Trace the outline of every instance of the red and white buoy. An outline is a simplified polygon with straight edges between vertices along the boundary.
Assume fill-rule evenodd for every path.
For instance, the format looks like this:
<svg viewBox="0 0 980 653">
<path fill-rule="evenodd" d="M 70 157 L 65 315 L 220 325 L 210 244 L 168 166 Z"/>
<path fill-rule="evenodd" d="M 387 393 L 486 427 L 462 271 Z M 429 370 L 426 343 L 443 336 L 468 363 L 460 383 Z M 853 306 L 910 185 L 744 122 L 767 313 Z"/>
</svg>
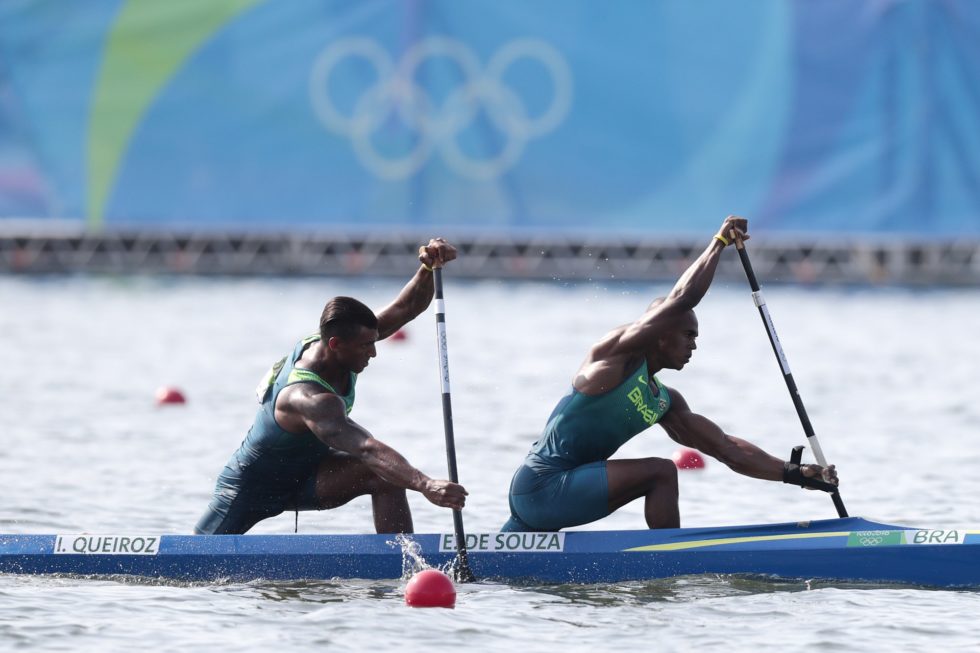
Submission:
<svg viewBox="0 0 980 653">
<path fill-rule="evenodd" d="M 705 461 L 698 451 L 691 449 L 679 449 L 672 455 L 672 459 L 678 469 L 682 470 L 703 469 L 705 466 Z"/>
<path fill-rule="evenodd" d="M 436 569 L 425 569 L 414 575 L 407 584 L 405 591 L 405 603 L 411 607 L 431 607 L 454 608 L 456 599 L 456 592 L 454 584 L 446 574 Z"/>
<path fill-rule="evenodd" d="M 407 340 L 407 333 L 404 329 L 400 329 L 395 332 L 389 336 L 389 341 L 399 342 Z"/>
<path fill-rule="evenodd" d="M 163 386 L 158 388 L 155 395 L 157 405 L 177 405 L 186 403 L 186 399 L 183 393 L 178 388 L 167 386 Z"/>
</svg>

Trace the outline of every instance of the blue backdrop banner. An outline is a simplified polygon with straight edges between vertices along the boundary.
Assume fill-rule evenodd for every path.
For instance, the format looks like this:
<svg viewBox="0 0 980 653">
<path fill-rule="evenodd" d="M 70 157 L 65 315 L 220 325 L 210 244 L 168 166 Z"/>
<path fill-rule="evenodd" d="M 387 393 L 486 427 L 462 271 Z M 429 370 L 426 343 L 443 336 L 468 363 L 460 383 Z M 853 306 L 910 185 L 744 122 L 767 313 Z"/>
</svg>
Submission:
<svg viewBox="0 0 980 653">
<path fill-rule="evenodd" d="M 980 2 L 961 0 L 640 1 L 348 0 L 129 0 L 69 2 L 6 0 L 0 4 L 0 218 L 78 219 L 91 227 L 187 227 L 214 229 L 362 228 L 366 229 L 687 234 L 714 228 L 727 213 L 741 213 L 768 233 L 884 233 L 927 238 L 980 234 Z"/>
</svg>

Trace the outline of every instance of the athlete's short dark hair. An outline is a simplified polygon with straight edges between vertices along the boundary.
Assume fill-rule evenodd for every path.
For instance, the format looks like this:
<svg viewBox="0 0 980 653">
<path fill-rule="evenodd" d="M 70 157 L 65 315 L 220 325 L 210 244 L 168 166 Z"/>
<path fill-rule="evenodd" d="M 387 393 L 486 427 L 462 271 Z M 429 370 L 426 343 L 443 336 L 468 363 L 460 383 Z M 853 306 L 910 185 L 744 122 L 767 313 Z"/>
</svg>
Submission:
<svg viewBox="0 0 980 653">
<path fill-rule="evenodd" d="M 321 338 L 324 342 L 335 336 L 345 339 L 353 338 L 361 328 L 376 329 L 378 325 L 377 318 L 371 309 L 361 302 L 351 297 L 337 296 L 328 301 L 322 312 L 319 325 Z"/>
</svg>

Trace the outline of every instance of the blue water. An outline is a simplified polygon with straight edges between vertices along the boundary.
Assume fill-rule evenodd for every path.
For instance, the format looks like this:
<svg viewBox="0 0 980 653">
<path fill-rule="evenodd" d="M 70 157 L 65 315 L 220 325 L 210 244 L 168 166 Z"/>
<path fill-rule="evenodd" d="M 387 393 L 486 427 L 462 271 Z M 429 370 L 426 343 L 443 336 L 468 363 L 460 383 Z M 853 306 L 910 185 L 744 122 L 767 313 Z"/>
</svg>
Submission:
<svg viewBox="0 0 980 653">
<path fill-rule="evenodd" d="M 351 293 L 377 308 L 392 300 L 400 285 L 390 281 L 299 280 L 21 279 L 0 277 L 0 463 L 2 532 L 189 532 L 207 501 L 216 475 L 244 434 L 256 408 L 252 390 L 267 367 L 314 327 L 325 299 Z M 108 580 L 0 576 L 0 650 L 190 650 L 218 647 L 244 651 L 379 648 L 521 650 L 747 650 L 778 646 L 837 646 L 852 650 L 935 648 L 973 651 L 980 642 L 980 593 L 705 577 L 598 586 L 463 585 L 455 610 L 410 610 L 403 603 L 404 581 L 358 581 L 184 585 Z M 976 367 L 980 357 L 980 290 L 798 289 L 778 286 L 765 292 L 796 379 L 827 456 L 840 467 L 842 496 L 852 514 L 888 522 L 927 527 L 980 527 L 980 449 Z M 633 319 L 665 286 L 457 283 L 447 274 L 447 320 L 460 479 L 471 492 L 465 519 L 468 531 L 494 531 L 506 520 L 506 484 L 590 345 L 610 327 Z M 662 374 L 695 410 L 780 457 L 805 440 L 759 319 L 742 283 L 715 286 L 698 309 L 701 336 L 694 360 L 684 371 Z M 383 343 L 360 383 L 353 418 L 433 477 L 446 474 L 432 314 L 426 313 L 408 327 L 406 341 Z M 827 495 L 741 477 L 711 459 L 705 471 L 681 473 L 682 524 L 700 526 L 826 518 L 835 514 Z M 361 499 L 334 511 L 301 514 L 300 532 L 371 532 L 369 501 Z M 678 447 L 657 427 L 628 443 L 617 456 L 670 456 Z M 450 532 L 451 514 L 411 495 L 416 527 L 419 532 Z M 641 528 L 642 507 L 635 504 L 588 528 Z M 189 397 L 186 406 L 157 408 L 152 397 L 161 385 L 178 386 Z M 293 532 L 292 514 L 260 523 L 255 532 Z"/>
</svg>

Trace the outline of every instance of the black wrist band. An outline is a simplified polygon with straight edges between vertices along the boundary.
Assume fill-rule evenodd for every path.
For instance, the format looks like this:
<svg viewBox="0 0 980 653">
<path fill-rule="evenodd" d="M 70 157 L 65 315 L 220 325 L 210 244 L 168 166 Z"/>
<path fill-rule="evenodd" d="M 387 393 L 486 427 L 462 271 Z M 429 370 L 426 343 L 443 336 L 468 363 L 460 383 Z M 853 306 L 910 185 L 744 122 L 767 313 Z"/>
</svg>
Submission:
<svg viewBox="0 0 980 653">
<path fill-rule="evenodd" d="M 785 462 L 783 470 L 783 483 L 795 485 L 802 487 L 805 487 L 805 478 L 803 475 L 800 465 L 792 462 Z"/>
<path fill-rule="evenodd" d="M 785 462 L 783 472 L 783 482 L 805 488 L 812 488 L 832 493 L 837 491 L 837 487 L 833 484 L 825 481 L 821 478 L 808 477 L 803 474 L 801 466 L 799 464 L 791 462 Z"/>
</svg>

